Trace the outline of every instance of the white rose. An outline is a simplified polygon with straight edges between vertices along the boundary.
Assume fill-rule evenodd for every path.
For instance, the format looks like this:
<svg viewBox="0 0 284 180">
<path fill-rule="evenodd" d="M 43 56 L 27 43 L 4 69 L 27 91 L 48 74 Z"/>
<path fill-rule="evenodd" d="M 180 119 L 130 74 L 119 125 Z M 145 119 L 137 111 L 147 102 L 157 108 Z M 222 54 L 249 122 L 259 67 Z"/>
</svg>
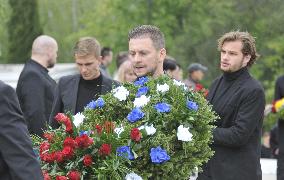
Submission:
<svg viewBox="0 0 284 180">
<path fill-rule="evenodd" d="M 129 94 L 129 92 L 124 86 L 120 86 L 112 90 L 113 94 L 114 92 L 114 97 L 118 98 L 120 102 L 121 101 L 126 100 Z"/>
<path fill-rule="evenodd" d="M 184 141 L 188 142 L 192 140 L 192 135 L 189 131 L 189 128 L 186 128 L 182 126 L 184 125 L 180 125 L 178 128 L 177 133 L 178 140 Z"/>
<path fill-rule="evenodd" d="M 77 127 L 83 122 L 85 117 L 82 113 L 78 112 L 77 114 L 73 116 L 74 120 L 73 122 L 76 127 Z"/>
<path fill-rule="evenodd" d="M 145 95 L 140 96 L 142 97 L 136 98 L 135 99 L 133 103 L 134 103 L 134 107 L 142 107 L 146 105 L 150 100 L 150 97 L 146 97 Z"/>
<path fill-rule="evenodd" d="M 162 85 L 158 84 L 157 85 L 157 91 L 159 91 L 163 93 L 168 91 L 169 89 L 169 85 L 167 85 L 166 83 Z"/>
<path fill-rule="evenodd" d="M 119 138 L 120 134 L 124 131 L 124 128 L 122 127 L 118 127 L 120 128 L 115 128 L 114 131 L 118 136 Z"/>
<path fill-rule="evenodd" d="M 140 130 L 145 129 L 147 134 L 147 135 L 151 135 L 155 134 L 156 130 L 156 128 L 154 128 L 153 124 L 150 126 L 148 126 L 144 125 L 138 128 Z"/>
<path fill-rule="evenodd" d="M 179 86 L 184 86 L 186 85 L 182 82 L 174 79 L 173 80 L 174 85 Z"/>
<path fill-rule="evenodd" d="M 186 92 L 188 89 L 189 88 L 185 85 L 186 84 L 182 82 L 174 79 L 173 80 L 174 85 L 179 86 L 183 86 L 183 88 Z"/>
<path fill-rule="evenodd" d="M 125 176 L 125 180 L 143 180 L 142 177 L 141 177 L 138 175 L 132 172 L 133 173 L 130 173 Z"/>
</svg>

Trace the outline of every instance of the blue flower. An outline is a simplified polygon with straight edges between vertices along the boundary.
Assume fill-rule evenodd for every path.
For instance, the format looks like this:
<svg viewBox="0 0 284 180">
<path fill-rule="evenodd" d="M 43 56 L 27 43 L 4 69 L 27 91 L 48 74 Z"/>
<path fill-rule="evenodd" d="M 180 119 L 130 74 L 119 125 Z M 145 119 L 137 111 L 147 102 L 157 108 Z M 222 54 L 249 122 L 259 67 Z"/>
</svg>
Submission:
<svg viewBox="0 0 284 180">
<path fill-rule="evenodd" d="M 99 98 L 95 101 L 93 100 L 89 103 L 87 104 L 86 108 L 91 109 L 102 108 L 105 104 L 104 100 L 102 99 L 104 98 L 99 97 L 101 98 Z"/>
<path fill-rule="evenodd" d="M 186 104 L 188 109 L 190 109 L 196 111 L 198 110 L 198 104 L 195 102 L 188 100 Z"/>
<path fill-rule="evenodd" d="M 142 95 L 146 95 L 149 89 L 148 87 L 144 86 L 142 87 L 140 87 L 137 92 L 136 95 L 136 97 L 140 97 Z"/>
<path fill-rule="evenodd" d="M 91 102 L 87 104 L 86 108 L 91 109 L 96 109 L 97 105 L 96 106 L 96 101 L 92 100 Z"/>
<path fill-rule="evenodd" d="M 140 108 L 134 108 L 127 116 L 128 121 L 132 123 L 133 123 L 140 119 L 144 117 L 145 114 L 142 112 Z"/>
<path fill-rule="evenodd" d="M 155 109 L 159 112 L 162 113 L 166 112 L 170 112 L 171 108 L 171 106 L 169 104 L 165 103 L 159 103 L 155 105 Z"/>
<path fill-rule="evenodd" d="M 141 77 L 133 83 L 135 84 L 133 85 L 138 86 L 142 86 L 149 80 L 148 77 Z"/>
<path fill-rule="evenodd" d="M 156 148 L 151 148 L 150 157 L 151 155 L 151 161 L 156 164 L 159 164 L 164 162 L 170 160 L 170 157 L 165 150 L 164 150 L 159 146 Z"/>
<path fill-rule="evenodd" d="M 120 146 L 122 147 L 118 147 L 116 151 L 119 157 L 120 156 L 130 159 L 128 160 L 134 160 L 134 158 L 133 154 L 130 150 L 130 147 L 128 146 Z"/>
<path fill-rule="evenodd" d="M 103 97 L 102 99 L 101 97 L 96 100 L 97 107 L 102 108 L 103 107 L 105 103 L 103 99 Z"/>
<path fill-rule="evenodd" d="M 79 135 L 80 136 L 84 135 L 88 135 L 89 137 L 90 133 L 89 131 L 80 130 Z"/>
</svg>

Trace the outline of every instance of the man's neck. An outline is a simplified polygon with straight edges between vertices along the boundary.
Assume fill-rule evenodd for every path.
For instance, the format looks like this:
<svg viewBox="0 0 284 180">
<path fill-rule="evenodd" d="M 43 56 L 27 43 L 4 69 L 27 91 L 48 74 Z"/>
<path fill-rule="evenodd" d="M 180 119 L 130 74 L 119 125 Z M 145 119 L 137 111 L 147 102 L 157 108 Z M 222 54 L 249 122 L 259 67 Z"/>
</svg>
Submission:
<svg viewBox="0 0 284 180">
<path fill-rule="evenodd" d="M 37 56 L 31 56 L 31 59 L 36 62 L 42 66 L 47 69 L 47 64 L 45 63 L 44 62 L 41 57 Z"/>
</svg>

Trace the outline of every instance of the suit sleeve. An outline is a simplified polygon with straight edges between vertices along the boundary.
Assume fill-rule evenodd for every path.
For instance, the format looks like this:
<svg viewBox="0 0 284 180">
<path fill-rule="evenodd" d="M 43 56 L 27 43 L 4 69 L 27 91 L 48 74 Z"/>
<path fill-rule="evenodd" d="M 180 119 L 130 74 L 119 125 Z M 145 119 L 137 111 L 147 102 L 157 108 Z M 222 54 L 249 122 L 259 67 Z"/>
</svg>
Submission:
<svg viewBox="0 0 284 180">
<path fill-rule="evenodd" d="M 217 128 L 213 130 L 213 144 L 216 144 L 231 147 L 239 147 L 247 143 L 250 137 L 254 131 L 257 127 L 261 125 L 262 118 L 263 118 L 265 102 L 263 89 L 256 89 L 247 95 L 243 100 L 238 110 L 235 121 L 234 120 L 234 125 L 228 128 Z"/>
<path fill-rule="evenodd" d="M 45 116 L 46 112 L 44 111 L 48 108 L 45 107 L 46 103 L 44 98 L 45 86 L 42 80 L 38 74 L 33 73 L 29 73 L 23 81 L 21 85 L 21 91 L 22 107 L 26 121 L 27 121 L 29 130 L 31 134 L 36 134 L 41 136 L 43 132 L 42 129 L 46 129 L 46 125 L 48 121 Z"/>
<path fill-rule="evenodd" d="M 32 148 L 32 145 L 26 125 L 21 112 L 18 100 L 14 91 L 11 87 L 7 86 L 3 86 L 0 91 L 1 96 L 0 97 L 0 143 L 1 141 L 0 152 L 1 156 L 8 167 L 9 172 L 14 179 L 24 180 L 29 179 L 36 179 L 40 180 L 43 179 L 42 174 L 39 163 L 36 158 Z"/>
<path fill-rule="evenodd" d="M 275 95 L 274 100 L 278 100 L 282 98 L 281 92 L 281 88 L 280 84 L 281 80 L 282 79 L 278 78 L 275 85 L 275 90 L 274 94 L 275 92 L 274 97 Z"/>
<path fill-rule="evenodd" d="M 63 112 L 63 105 L 61 96 L 60 87 L 62 83 L 62 81 L 60 80 L 56 87 L 54 100 L 53 103 L 51 112 L 49 120 L 49 125 L 53 128 L 55 129 L 59 127 L 60 126 L 59 124 L 54 118 L 57 114 Z"/>
</svg>

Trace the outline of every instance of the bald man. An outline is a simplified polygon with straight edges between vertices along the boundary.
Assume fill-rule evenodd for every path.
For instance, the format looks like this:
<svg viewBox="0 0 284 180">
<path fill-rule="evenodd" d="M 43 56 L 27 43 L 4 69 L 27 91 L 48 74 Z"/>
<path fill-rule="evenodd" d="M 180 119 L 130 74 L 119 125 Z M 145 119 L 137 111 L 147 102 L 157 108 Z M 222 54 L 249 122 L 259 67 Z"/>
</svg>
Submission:
<svg viewBox="0 0 284 180">
<path fill-rule="evenodd" d="M 57 56 L 58 47 L 57 43 L 55 39 L 49 36 L 41 35 L 34 40 L 32 47 L 32 52 L 31 59 L 27 61 L 20 75 L 17 86 L 16 90 L 22 111 L 23 111 L 24 115 L 30 134 L 36 134 L 42 136 L 48 122 L 49 116 L 51 111 L 56 83 L 48 74 L 48 69 L 54 66 L 56 62 Z"/>
</svg>

